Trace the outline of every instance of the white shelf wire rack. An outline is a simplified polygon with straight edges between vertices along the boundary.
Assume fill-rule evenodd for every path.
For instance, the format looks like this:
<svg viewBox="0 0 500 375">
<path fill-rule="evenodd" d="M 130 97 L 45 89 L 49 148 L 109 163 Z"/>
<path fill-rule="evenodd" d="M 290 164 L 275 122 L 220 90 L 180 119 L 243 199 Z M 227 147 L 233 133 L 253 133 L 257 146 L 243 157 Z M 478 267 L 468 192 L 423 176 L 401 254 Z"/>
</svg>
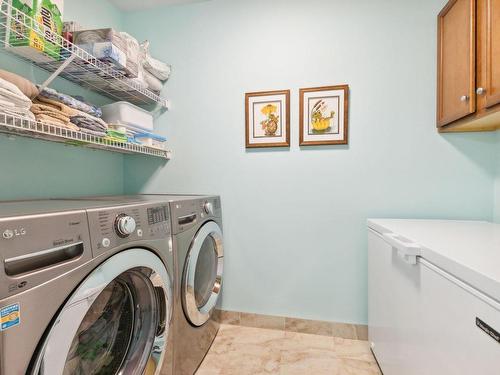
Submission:
<svg viewBox="0 0 500 375">
<path fill-rule="evenodd" d="M 48 80 L 54 79 L 58 75 L 79 85 L 118 101 L 127 101 L 139 105 L 154 105 L 162 109 L 168 108 L 168 100 L 145 88 L 141 84 L 126 76 L 121 72 L 93 56 L 81 48 L 59 35 L 53 33 L 51 29 L 11 6 L 9 0 L 0 0 L 0 48 L 37 66 L 53 74 Z M 61 51 L 55 54 L 49 51 L 43 52 L 36 48 L 29 46 L 30 36 L 51 40 Z"/>
<path fill-rule="evenodd" d="M 74 145 L 128 154 L 139 154 L 157 157 L 165 159 L 170 159 L 171 155 L 171 151 L 130 143 L 125 143 L 114 141 L 101 137 L 79 131 L 75 131 L 70 129 L 50 124 L 31 120 L 24 118 L 0 112 L 0 133 L 15 135 L 46 140 L 47 141 L 59 142 Z"/>
</svg>

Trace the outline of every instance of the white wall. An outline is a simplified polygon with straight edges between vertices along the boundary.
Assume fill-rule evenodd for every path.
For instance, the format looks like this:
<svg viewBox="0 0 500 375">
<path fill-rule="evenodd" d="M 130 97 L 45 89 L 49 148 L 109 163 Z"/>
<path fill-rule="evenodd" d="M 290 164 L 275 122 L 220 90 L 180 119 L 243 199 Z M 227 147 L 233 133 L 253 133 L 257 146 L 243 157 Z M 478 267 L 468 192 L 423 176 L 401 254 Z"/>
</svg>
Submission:
<svg viewBox="0 0 500 375">
<path fill-rule="evenodd" d="M 375 0 L 344 1 L 340 0 L 214 0 L 206 3 L 161 8 L 127 15 L 125 22 L 138 38 L 150 38 L 153 54 L 174 64 L 174 70 L 166 92 L 173 102 L 172 110 L 157 121 L 158 131 L 167 135 L 175 157 L 162 169 L 158 163 L 141 160 L 125 160 L 126 191 L 215 193 L 222 195 L 226 247 L 223 307 L 232 310 L 358 323 L 366 323 L 366 218 L 373 217 L 492 219 L 495 139 L 492 133 L 440 135 L 435 129 L 436 16 L 445 1 Z M 298 88 L 344 83 L 350 84 L 350 141 L 349 146 L 298 148 Z M 264 149 L 249 152 L 244 146 L 244 92 L 291 88 L 291 150 Z"/>
<path fill-rule="evenodd" d="M 496 161 L 496 176 L 494 190 L 494 218 L 495 222 L 500 223 L 500 132 L 497 130 L 497 149 L 495 157 Z"/>
</svg>

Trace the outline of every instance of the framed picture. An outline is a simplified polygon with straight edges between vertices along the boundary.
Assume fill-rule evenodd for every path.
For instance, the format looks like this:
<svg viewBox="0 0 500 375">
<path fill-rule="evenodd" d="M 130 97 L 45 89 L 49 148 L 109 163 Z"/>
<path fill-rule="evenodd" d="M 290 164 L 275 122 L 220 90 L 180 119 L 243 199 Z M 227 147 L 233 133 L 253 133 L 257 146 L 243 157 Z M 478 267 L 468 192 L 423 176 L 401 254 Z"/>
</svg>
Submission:
<svg viewBox="0 0 500 375">
<path fill-rule="evenodd" d="M 348 85 L 340 85 L 334 86 L 300 89 L 300 146 L 317 145 L 335 145 L 348 143 L 348 99 L 349 89 Z"/>
<path fill-rule="evenodd" d="M 279 147 L 290 147 L 290 90 L 284 90 L 282 91 L 274 91 L 247 93 L 245 97 L 246 121 L 245 120 L 246 143 L 246 148 Z"/>
</svg>

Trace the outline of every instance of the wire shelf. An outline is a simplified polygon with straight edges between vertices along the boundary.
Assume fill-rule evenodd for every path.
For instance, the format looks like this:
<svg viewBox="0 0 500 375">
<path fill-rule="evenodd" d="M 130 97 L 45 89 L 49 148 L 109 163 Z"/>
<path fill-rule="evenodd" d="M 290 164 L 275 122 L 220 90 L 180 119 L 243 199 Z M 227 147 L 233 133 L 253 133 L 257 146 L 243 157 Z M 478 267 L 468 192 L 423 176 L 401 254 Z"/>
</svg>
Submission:
<svg viewBox="0 0 500 375">
<path fill-rule="evenodd" d="M 149 90 L 133 79 L 127 78 L 124 74 L 75 45 L 59 35 L 53 33 L 51 29 L 11 6 L 8 0 L 0 0 L 0 48 L 37 66 L 51 73 L 57 73 L 64 78 L 79 85 L 118 101 L 126 101 L 140 105 L 158 105 L 162 108 L 168 108 L 168 101 L 160 96 Z M 49 40 L 57 46 L 56 51 L 60 49 L 58 53 L 48 50 L 44 52 L 34 47 L 30 47 L 30 35 L 44 39 Z"/>
<path fill-rule="evenodd" d="M 48 141 L 60 142 L 77 146 L 81 146 L 128 154 L 140 154 L 168 159 L 172 156 L 170 151 L 131 143 L 124 143 L 109 140 L 105 138 L 78 131 L 73 130 L 51 124 L 34 121 L 20 117 L 2 113 L 0 113 L 0 133 L 23 136 L 33 138 L 42 139 Z"/>
</svg>

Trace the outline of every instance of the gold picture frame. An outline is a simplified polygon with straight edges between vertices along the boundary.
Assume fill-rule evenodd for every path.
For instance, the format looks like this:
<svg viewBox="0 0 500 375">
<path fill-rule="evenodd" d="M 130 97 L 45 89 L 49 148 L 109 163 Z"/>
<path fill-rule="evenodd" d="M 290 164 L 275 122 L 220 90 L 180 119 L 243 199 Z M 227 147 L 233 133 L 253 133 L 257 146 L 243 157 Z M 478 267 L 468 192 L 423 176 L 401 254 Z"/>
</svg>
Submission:
<svg viewBox="0 0 500 375">
<path fill-rule="evenodd" d="M 300 146 L 331 145 L 339 145 L 348 144 L 348 107 L 349 85 L 337 85 L 335 86 L 329 86 L 300 89 L 300 112 L 299 116 L 300 126 L 299 141 Z"/>
<path fill-rule="evenodd" d="M 273 91 L 253 92 L 245 94 L 245 140 L 246 148 L 285 147 L 290 147 L 290 90 L 279 90 Z"/>
</svg>

